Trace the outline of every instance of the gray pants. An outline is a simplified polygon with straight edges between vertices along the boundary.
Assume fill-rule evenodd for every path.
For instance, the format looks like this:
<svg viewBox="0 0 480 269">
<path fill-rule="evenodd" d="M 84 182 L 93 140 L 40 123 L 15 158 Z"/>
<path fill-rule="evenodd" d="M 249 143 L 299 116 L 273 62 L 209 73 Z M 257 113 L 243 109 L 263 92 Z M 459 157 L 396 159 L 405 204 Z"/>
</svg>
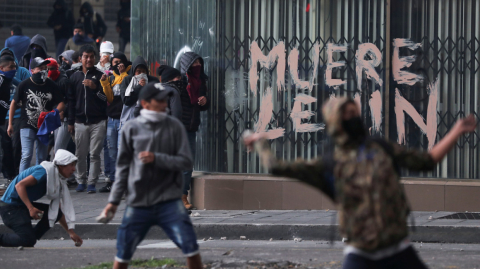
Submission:
<svg viewBox="0 0 480 269">
<path fill-rule="evenodd" d="M 59 148 L 60 149 L 66 150 L 71 138 L 71 136 L 69 132 L 68 131 L 68 122 L 64 121 L 59 128 L 54 131 L 55 142 L 54 150 L 55 154 Z"/>
<path fill-rule="evenodd" d="M 85 184 L 87 180 L 87 157 L 90 152 L 90 168 L 87 185 L 94 185 L 98 180 L 101 168 L 101 161 L 100 154 L 103 148 L 103 145 L 106 134 L 106 119 L 96 124 L 87 125 L 79 123 L 75 123 L 75 133 L 76 155 L 78 159 L 77 166 L 77 182 L 80 184 Z"/>
</svg>

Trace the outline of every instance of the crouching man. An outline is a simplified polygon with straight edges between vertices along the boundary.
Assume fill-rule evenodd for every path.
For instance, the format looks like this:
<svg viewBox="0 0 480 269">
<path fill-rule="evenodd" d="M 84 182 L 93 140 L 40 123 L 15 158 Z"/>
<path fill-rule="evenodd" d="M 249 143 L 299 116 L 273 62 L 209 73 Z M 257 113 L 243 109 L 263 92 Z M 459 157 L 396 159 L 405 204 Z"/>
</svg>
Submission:
<svg viewBox="0 0 480 269">
<path fill-rule="evenodd" d="M 75 214 L 72 202 L 66 181 L 73 173 L 75 170 L 77 159 L 72 153 L 64 150 L 57 150 L 54 161 L 50 162 L 45 161 L 38 165 L 27 169 L 18 175 L 10 184 L 0 201 L 0 214 L 3 221 L 6 226 L 15 232 L 11 234 L 0 234 L 0 246 L 7 247 L 33 247 L 40 238 L 58 221 L 78 247 L 84 242 L 74 231 Z M 45 196 L 50 200 L 50 204 L 38 203 L 34 202 Z M 33 227 L 30 219 L 40 220 L 34 227 Z"/>
<path fill-rule="evenodd" d="M 144 238 L 150 228 L 154 225 L 160 226 L 174 243 L 181 249 L 187 258 L 188 268 L 202 268 L 196 237 L 191 221 L 181 199 L 182 195 L 183 179 L 182 171 L 192 167 L 192 159 L 186 132 L 181 122 L 167 114 L 168 99 L 173 95 L 173 90 L 163 86 L 159 83 L 149 83 L 140 90 L 139 99 L 143 108 L 140 112 L 140 116 L 127 122 L 122 128 L 119 152 L 117 159 L 116 178 L 111 191 L 108 204 L 101 215 L 112 219 L 123 194 L 127 191 L 127 205 L 123 219 L 117 235 L 117 253 L 113 269 L 127 268 L 137 246 Z"/>
</svg>

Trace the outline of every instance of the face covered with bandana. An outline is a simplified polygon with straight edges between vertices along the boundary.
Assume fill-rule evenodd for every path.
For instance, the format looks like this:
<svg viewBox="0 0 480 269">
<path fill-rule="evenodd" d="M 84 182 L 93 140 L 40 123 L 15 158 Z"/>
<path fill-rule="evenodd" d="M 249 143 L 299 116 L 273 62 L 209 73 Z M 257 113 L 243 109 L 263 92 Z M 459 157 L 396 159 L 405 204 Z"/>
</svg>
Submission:
<svg viewBox="0 0 480 269">
<path fill-rule="evenodd" d="M 56 81 L 60 75 L 60 71 L 58 70 L 59 66 L 56 60 L 52 58 L 49 58 L 45 59 L 51 61 L 49 62 L 51 63 L 47 64 L 48 72 L 48 77 L 52 79 L 54 81 Z"/>
<path fill-rule="evenodd" d="M 44 84 L 48 78 L 48 74 L 47 65 L 42 65 L 38 67 L 37 67 L 32 70 L 32 75 L 31 79 L 32 79 L 34 83 L 39 84 Z"/>
<path fill-rule="evenodd" d="M 15 77 L 16 73 L 16 65 L 13 59 L 14 58 L 9 58 L 9 59 L 1 64 L 0 65 L 0 74 L 4 77 L 9 80 L 11 80 Z M 9 60 L 11 61 L 8 61 Z"/>
<path fill-rule="evenodd" d="M 349 102 L 344 105 L 342 112 L 342 127 L 344 131 L 348 136 L 350 141 L 356 143 L 362 143 L 366 138 L 367 134 L 357 106 L 354 102 Z"/>
</svg>

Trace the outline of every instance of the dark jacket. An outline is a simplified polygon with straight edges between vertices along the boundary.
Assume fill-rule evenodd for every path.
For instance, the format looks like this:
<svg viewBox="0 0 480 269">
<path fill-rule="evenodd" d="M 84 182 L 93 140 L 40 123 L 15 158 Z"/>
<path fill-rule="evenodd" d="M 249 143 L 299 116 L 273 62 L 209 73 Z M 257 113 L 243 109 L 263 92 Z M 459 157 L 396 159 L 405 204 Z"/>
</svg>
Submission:
<svg viewBox="0 0 480 269">
<path fill-rule="evenodd" d="M 48 49 L 47 51 L 46 39 L 42 35 L 38 34 L 31 39 L 30 45 L 20 61 L 20 66 L 24 67 L 29 70 L 30 62 L 30 61 L 33 55 L 34 59 L 36 57 L 41 57 L 45 59 L 48 58 L 54 58 L 48 55 L 47 54 Z M 37 45 L 41 47 L 43 51 L 38 52 L 32 48 L 33 44 Z"/>
<path fill-rule="evenodd" d="M 188 132 L 194 132 L 198 131 L 199 126 L 201 122 L 200 117 L 200 112 L 208 109 L 210 105 L 210 100 L 207 96 L 207 85 L 206 85 L 208 78 L 204 72 L 204 62 L 202 58 L 197 54 L 193 52 L 187 52 L 183 54 L 180 60 L 181 68 L 181 72 L 183 76 L 183 86 L 178 83 L 171 83 L 179 92 L 182 105 L 182 122 Z M 191 104 L 190 98 L 186 87 L 188 84 L 188 79 L 186 75 L 190 67 L 196 60 L 196 59 L 200 59 L 202 67 L 202 71 L 201 76 L 202 82 L 200 90 L 200 96 L 205 96 L 207 99 L 207 103 L 203 106 L 198 105 L 197 103 Z"/>
<path fill-rule="evenodd" d="M 82 71 L 76 72 L 70 77 L 71 83 L 70 90 L 68 96 L 68 110 L 69 108 L 68 119 L 69 125 L 74 125 L 74 123 L 94 124 L 107 119 L 106 109 L 107 107 L 107 98 L 102 89 L 100 82 L 103 72 L 94 67 L 88 70 L 85 75 Z M 82 82 L 86 79 L 91 79 L 96 85 L 96 89 L 92 89 L 83 85 Z"/>
<path fill-rule="evenodd" d="M 151 206 L 163 202 L 181 198 L 183 191 L 183 171 L 191 168 L 193 163 L 186 133 L 181 123 L 175 118 L 168 116 L 159 122 L 149 122 L 143 116 L 128 121 L 122 128 L 116 171 L 116 178 L 108 200 L 112 204 L 119 204 L 124 193 L 128 194 L 126 200 L 128 205 L 134 207 L 142 207 Z M 143 151 L 153 152 L 155 156 L 154 163 L 144 164 L 136 155 Z"/>
<path fill-rule="evenodd" d="M 56 81 L 54 81 L 60 89 L 65 97 L 66 97 L 68 97 L 68 93 L 70 88 L 70 81 L 65 72 L 61 70 L 60 73 L 60 74 Z M 64 118 L 67 119 L 68 117 L 68 103 L 67 98 L 66 99 L 65 104 L 66 106 L 64 110 Z"/>
<path fill-rule="evenodd" d="M 148 66 L 145 60 L 139 55 L 132 63 L 131 75 L 125 77 L 120 86 L 121 96 L 124 106 L 123 110 L 129 110 L 136 107 L 140 90 L 142 89 L 142 85 L 137 85 L 133 90 L 129 96 L 124 96 L 127 88 L 131 82 L 135 74 L 136 69 L 140 66 L 145 66 L 148 71 Z M 148 79 L 148 83 L 153 82 L 159 82 L 158 78 L 148 75 L 147 74 Z M 124 115 L 128 111 L 124 111 L 122 114 L 122 119 L 125 119 Z M 136 110 L 138 111 L 141 109 L 139 108 Z M 124 122 L 126 121 L 121 120 Z"/>
<path fill-rule="evenodd" d="M 67 7 L 67 5 L 64 0 L 56 0 L 54 4 L 53 3 L 54 10 L 47 21 L 47 25 L 51 28 L 53 28 L 58 25 L 63 26 L 58 30 L 54 30 L 55 39 L 61 39 L 63 38 L 68 39 L 73 35 L 74 17 L 71 11 Z M 59 10 L 55 9 L 56 4 L 63 7 Z"/>
<path fill-rule="evenodd" d="M 83 69 L 82 65 L 79 65 L 79 66 L 72 68 L 66 71 L 65 71 L 68 78 L 72 78 L 71 77 L 74 73 L 82 70 Z"/>
<path fill-rule="evenodd" d="M 121 7 L 117 14 L 117 22 L 116 26 L 120 28 L 121 32 L 120 30 L 119 36 L 127 40 L 130 40 L 130 32 L 131 22 L 129 21 L 125 21 L 126 18 L 130 18 L 131 14 L 131 3 L 130 1 L 126 2 L 120 1 Z"/>
<path fill-rule="evenodd" d="M 12 79 L 8 79 L 2 75 L 0 75 L 0 124 L 4 124 L 5 122 L 5 118 L 9 110 L 10 106 L 10 90 L 12 83 Z"/>
<path fill-rule="evenodd" d="M 80 18 L 76 21 L 84 24 L 85 33 L 86 35 L 93 34 L 93 39 L 97 39 L 99 37 L 104 37 L 107 31 L 107 26 L 104 21 L 101 15 L 94 11 L 93 8 L 89 2 L 84 2 L 80 9 Z M 87 13 L 83 13 L 83 9 L 87 9 Z"/>
</svg>

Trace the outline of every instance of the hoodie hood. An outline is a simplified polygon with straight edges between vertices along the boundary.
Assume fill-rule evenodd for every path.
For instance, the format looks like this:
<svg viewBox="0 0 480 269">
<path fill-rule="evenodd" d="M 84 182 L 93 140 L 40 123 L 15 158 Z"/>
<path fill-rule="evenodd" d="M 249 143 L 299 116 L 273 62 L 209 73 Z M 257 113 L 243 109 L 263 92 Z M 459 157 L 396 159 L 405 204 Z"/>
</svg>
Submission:
<svg viewBox="0 0 480 269">
<path fill-rule="evenodd" d="M 62 64 L 62 60 L 59 58 L 62 57 L 68 60 L 70 64 L 73 62 L 72 57 L 75 52 L 74 50 L 66 50 L 68 51 L 64 51 L 58 58 L 58 61 L 60 65 Z"/>
<path fill-rule="evenodd" d="M 348 135 L 343 131 L 342 124 L 342 108 L 345 104 L 349 102 L 353 102 L 356 104 L 354 100 L 348 97 L 341 97 L 339 98 L 333 98 L 327 101 L 324 105 L 322 110 L 324 119 L 326 126 L 327 132 L 332 138 L 337 146 L 343 147 L 348 143 L 349 139 Z"/>
<path fill-rule="evenodd" d="M 194 52 L 187 52 L 182 55 L 180 60 L 181 70 L 182 75 L 186 75 L 187 72 L 193 63 L 198 59 L 200 59 L 201 65 L 202 66 L 201 71 L 201 77 L 205 79 L 208 78 L 205 74 L 204 71 L 204 61 L 202 57 Z"/>
<path fill-rule="evenodd" d="M 134 75 L 136 70 L 138 66 L 143 65 L 147 70 L 148 72 L 148 67 L 147 63 L 143 57 L 139 56 L 137 56 L 135 60 L 134 60 L 132 64 L 131 75 Z"/>
<path fill-rule="evenodd" d="M 18 61 L 16 57 L 15 56 L 14 52 L 10 48 L 7 47 L 3 48 L 0 52 L 0 57 L 5 56 L 3 55 L 8 55 L 12 56 L 15 60 L 15 62 L 17 65 L 18 67 Z"/>
<path fill-rule="evenodd" d="M 53 5 L 53 7 L 56 11 L 55 7 L 56 5 L 60 5 L 63 8 L 60 8 L 64 11 L 68 10 L 67 9 L 67 6 L 65 1 L 63 0 L 56 0 Z"/>
<path fill-rule="evenodd" d="M 83 3 L 80 9 L 80 16 L 85 16 L 85 12 L 84 14 L 83 9 L 86 9 L 88 13 L 88 16 L 92 17 L 94 13 L 94 11 L 92 5 L 88 2 L 84 2 L 86 3 Z"/>
<path fill-rule="evenodd" d="M 29 46 L 25 54 L 26 55 L 32 52 L 33 48 L 32 47 L 33 44 L 40 46 L 44 51 L 46 55 L 47 53 L 47 48 L 46 41 L 45 37 L 39 34 L 37 34 L 32 38 Z"/>
</svg>

